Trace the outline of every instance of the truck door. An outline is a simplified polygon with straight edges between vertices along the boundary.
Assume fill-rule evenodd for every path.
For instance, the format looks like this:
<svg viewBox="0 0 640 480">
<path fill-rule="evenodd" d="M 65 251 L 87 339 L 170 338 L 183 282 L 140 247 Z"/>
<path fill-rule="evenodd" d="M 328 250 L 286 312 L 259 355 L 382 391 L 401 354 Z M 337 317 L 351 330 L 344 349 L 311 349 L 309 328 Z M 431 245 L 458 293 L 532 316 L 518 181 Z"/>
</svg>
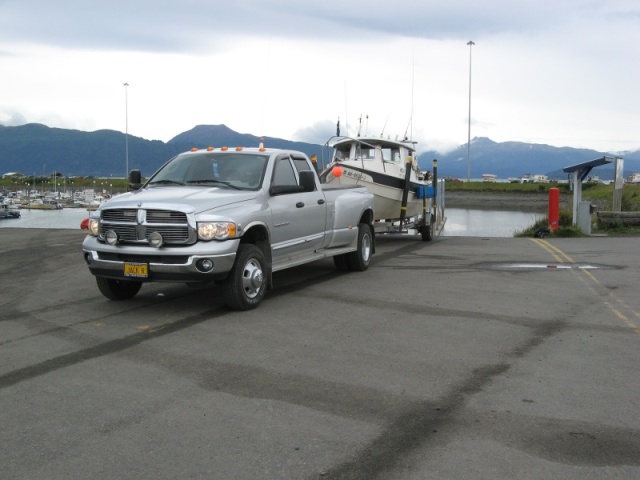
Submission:
<svg viewBox="0 0 640 480">
<path fill-rule="evenodd" d="M 297 191 L 269 196 L 269 206 L 271 210 L 272 220 L 271 230 L 272 234 L 272 252 L 274 260 L 290 257 L 317 249 L 322 245 L 325 233 L 326 215 L 326 203 L 322 191 L 305 192 Z M 271 186 L 299 186 L 298 173 L 301 169 L 311 170 L 309 163 L 304 159 L 294 159 L 285 154 L 277 158 L 274 166 Z"/>
</svg>

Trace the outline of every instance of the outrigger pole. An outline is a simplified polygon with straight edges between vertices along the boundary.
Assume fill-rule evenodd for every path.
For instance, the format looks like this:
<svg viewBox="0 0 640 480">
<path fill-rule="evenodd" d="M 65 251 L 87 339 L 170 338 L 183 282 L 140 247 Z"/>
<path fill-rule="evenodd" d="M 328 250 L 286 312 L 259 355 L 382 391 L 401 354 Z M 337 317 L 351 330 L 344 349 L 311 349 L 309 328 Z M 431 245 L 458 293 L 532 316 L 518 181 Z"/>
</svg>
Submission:
<svg viewBox="0 0 640 480">
<path fill-rule="evenodd" d="M 403 227 L 406 217 L 408 198 L 409 191 L 410 187 L 410 178 L 413 160 L 413 157 L 409 156 L 407 157 L 405 179 L 403 192 L 402 197 L 401 209 L 400 216 L 400 223 L 399 227 L 401 232 L 403 229 Z"/>
</svg>

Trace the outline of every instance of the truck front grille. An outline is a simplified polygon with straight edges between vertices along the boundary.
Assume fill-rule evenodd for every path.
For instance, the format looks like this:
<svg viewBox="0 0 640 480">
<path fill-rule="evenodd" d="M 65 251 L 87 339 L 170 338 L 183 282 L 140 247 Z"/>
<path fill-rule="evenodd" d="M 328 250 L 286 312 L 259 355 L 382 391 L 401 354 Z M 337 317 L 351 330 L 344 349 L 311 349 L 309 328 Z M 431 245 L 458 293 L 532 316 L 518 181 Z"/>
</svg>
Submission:
<svg viewBox="0 0 640 480">
<path fill-rule="evenodd" d="M 182 212 L 163 210 L 146 210 L 146 216 L 147 222 L 156 224 L 158 223 L 165 224 L 169 223 L 174 224 L 187 224 L 187 218 L 186 214 Z"/>
<path fill-rule="evenodd" d="M 103 221 L 116 222 L 131 222 L 135 223 L 137 218 L 137 209 L 115 209 L 113 210 L 107 210 L 103 211 L 102 216 Z"/>
<path fill-rule="evenodd" d="M 189 216 L 183 212 L 169 210 L 147 209 L 129 209 L 106 209 L 102 211 L 101 216 L 99 239 L 104 239 L 105 231 L 112 230 L 116 232 L 120 243 L 139 244 L 148 244 L 149 235 L 155 231 L 163 237 L 165 245 L 186 245 L 195 243 L 197 239 L 197 234 L 194 227 L 195 222 L 189 223 Z"/>
</svg>

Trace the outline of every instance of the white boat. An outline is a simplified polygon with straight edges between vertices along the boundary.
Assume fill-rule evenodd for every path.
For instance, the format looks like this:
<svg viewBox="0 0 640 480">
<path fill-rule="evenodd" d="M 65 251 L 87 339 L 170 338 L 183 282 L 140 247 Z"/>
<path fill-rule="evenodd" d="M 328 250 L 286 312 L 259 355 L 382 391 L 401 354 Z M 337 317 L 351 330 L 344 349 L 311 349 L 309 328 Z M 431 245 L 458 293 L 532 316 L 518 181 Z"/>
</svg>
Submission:
<svg viewBox="0 0 640 480">
<path fill-rule="evenodd" d="M 20 211 L 15 209 L 11 208 L 9 204 L 3 203 L 1 204 L 0 205 L 0 219 L 14 219 L 22 217 Z"/>
<path fill-rule="evenodd" d="M 497 180 L 497 175 L 493 174 L 482 174 L 483 182 L 495 183 Z"/>
<path fill-rule="evenodd" d="M 337 141 L 330 145 L 334 150 L 332 161 L 320 174 L 321 183 L 328 185 L 364 185 L 374 196 L 374 208 L 375 220 L 395 221 L 418 216 L 429 210 L 429 205 L 426 200 L 432 184 L 430 172 L 421 172 L 415 156 L 415 142 L 401 141 L 372 137 L 338 137 Z M 402 214 L 402 205 L 407 173 L 409 167 L 409 187 L 406 192 L 407 196 L 405 215 Z"/>
</svg>

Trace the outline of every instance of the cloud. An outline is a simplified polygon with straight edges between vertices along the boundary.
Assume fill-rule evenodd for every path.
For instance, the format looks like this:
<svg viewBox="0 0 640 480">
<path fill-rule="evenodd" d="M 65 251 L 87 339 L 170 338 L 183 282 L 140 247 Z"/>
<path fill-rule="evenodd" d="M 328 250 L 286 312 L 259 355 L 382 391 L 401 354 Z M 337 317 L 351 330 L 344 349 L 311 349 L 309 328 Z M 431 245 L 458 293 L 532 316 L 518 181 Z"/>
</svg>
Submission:
<svg viewBox="0 0 640 480">
<path fill-rule="evenodd" d="M 20 126 L 29 123 L 24 115 L 18 112 L 11 112 L 13 111 L 4 112 L 0 111 L 0 124 L 4 126 Z"/>
<path fill-rule="evenodd" d="M 230 39 L 241 37 L 262 37 L 327 39 L 331 37 L 344 40 L 369 39 L 383 35 L 445 40 L 458 40 L 515 33 L 528 35 L 534 32 L 546 32 L 581 18 L 617 17 L 621 21 L 637 18 L 639 9 L 634 1 L 624 0 L 615 2 L 603 1 L 565 0 L 561 2 L 541 2 L 537 0 L 487 0 L 480 2 L 473 0 L 433 0 L 426 2 L 411 0 L 380 1 L 356 0 L 348 2 L 333 0 L 302 2 L 298 0 L 250 0 L 242 2 L 212 2 L 208 0 L 138 0 L 134 1 L 58 0 L 53 9 L 50 0 L 6 0 L 0 4 L 0 38 L 6 46 L 7 41 L 82 49 L 111 49 L 156 52 L 211 52 L 211 48 L 223 50 Z"/>
<path fill-rule="evenodd" d="M 539 139 L 544 143 L 626 149 L 638 147 L 640 100 L 637 94 L 640 54 L 640 4 L 635 0 L 565 0 L 561 1 L 507 0 L 432 0 L 423 3 L 412 0 L 349 1 L 247 0 L 240 2 L 213 2 L 209 0 L 109 0 L 28 0 L 0 0 L 0 68 L 3 72 L 3 91 L 13 104 L 0 107 L 1 122 L 36 121 L 59 127 L 124 129 L 124 81 L 130 82 L 129 132 L 146 138 L 167 140 L 197 124 L 227 124 L 236 131 L 321 143 L 335 133 L 335 120 L 341 116 L 343 133 L 355 134 L 358 116 L 370 114 L 369 132 L 402 137 L 411 118 L 420 146 L 464 144 L 467 138 L 469 59 L 468 40 L 473 40 L 472 136 L 485 136 L 497 141 Z"/>
<path fill-rule="evenodd" d="M 336 122 L 332 122 L 328 120 L 315 121 L 312 125 L 298 129 L 293 133 L 292 140 L 303 142 L 323 145 L 331 137 L 336 134 Z"/>
</svg>

